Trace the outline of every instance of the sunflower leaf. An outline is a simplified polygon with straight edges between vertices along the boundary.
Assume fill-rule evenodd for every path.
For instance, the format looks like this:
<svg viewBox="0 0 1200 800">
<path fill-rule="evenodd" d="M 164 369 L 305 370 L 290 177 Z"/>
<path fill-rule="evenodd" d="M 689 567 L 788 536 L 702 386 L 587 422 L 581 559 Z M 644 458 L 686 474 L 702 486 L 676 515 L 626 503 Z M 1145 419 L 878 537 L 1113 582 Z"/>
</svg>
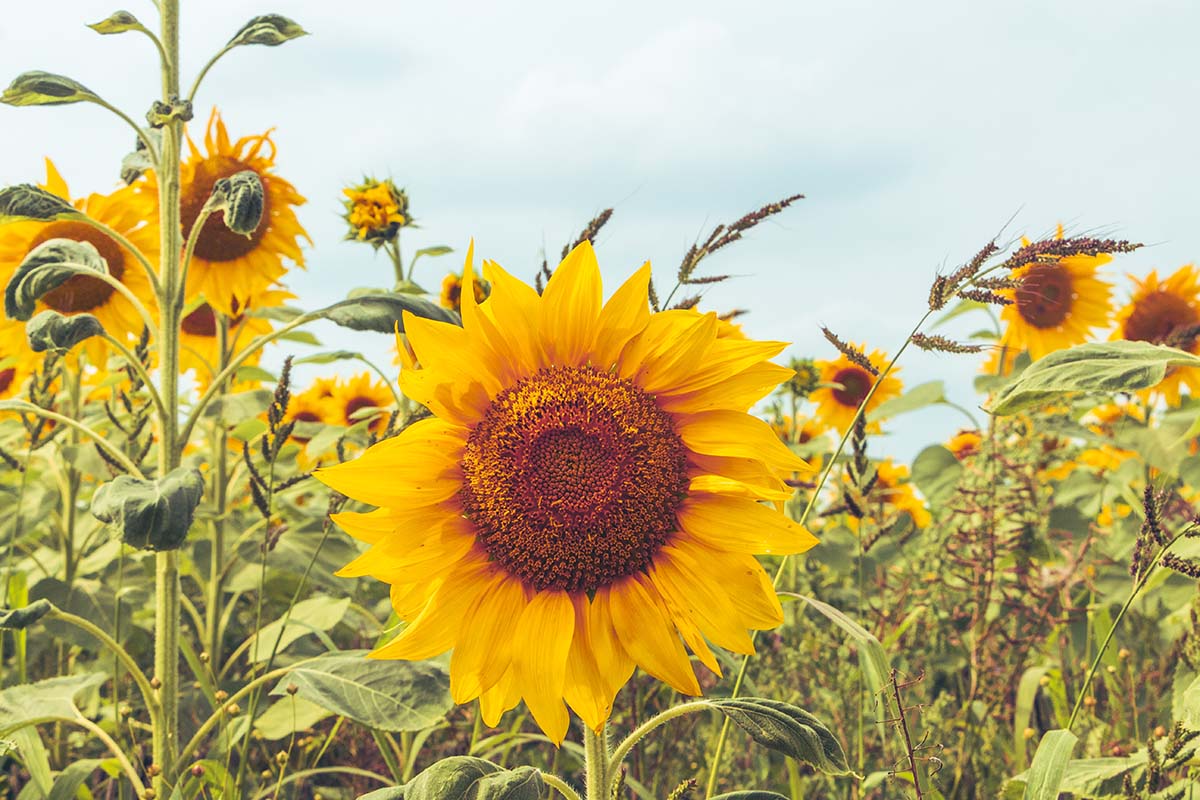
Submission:
<svg viewBox="0 0 1200 800">
<path fill-rule="evenodd" d="M 793 705 L 765 698 L 714 699 L 710 704 L 720 710 L 729 720 L 743 729 L 758 743 L 831 775 L 852 775 L 842 745 L 827 727 L 811 714 Z"/>
<path fill-rule="evenodd" d="M 1023 796 L 1024 800 L 1055 800 L 1059 795 L 1059 790 L 1064 778 L 1067 766 L 1079 738 L 1069 731 L 1060 729 L 1047 732 L 1039 744 L 1030 767 Z"/>
<path fill-rule="evenodd" d="M 118 10 L 105 19 L 87 26 L 101 35 L 112 35 L 132 31 L 150 33 L 130 11 Z"/>
<path fill-rule="evenodd" d="M 713 797 L 712 800 L 787 800 L 786 796 L 772 792 L 760 790 L 743 790 L 723 794 Z"/>
<path fill-rule="evenodd" d="M 78 218 L 83 215 L 65 200 L 37 186 L 29 184 L 21 184 L 0 189 L 0 224 L 27 220 L 40 221 L 51 221 L 69 218 Z"/>
<path fill-rule="evenodd" d="M 0 629 L 7 629 L 22 630 L 31 626 L 52 610 L 53 606 L 48 600 L 40 599 L 22 608 L 0 610 Z"/>
<path fill-rule="evenodd" d="M 253 17 L 233 36 L 226 48 L 238 46 L 255 44 L 269 46 L 277 46 L 291 40 L 309 34 L 298 23 L 277 13 Z"/>
<path fill-rule="evenodd" d="M 5 735 L 23 727 L 56 720 L 73 720 L 78 718 L 79 713 L 74 704 L 74 697 L 80 692 L 104 682 L 107 678 L 102 671 L 87 674 L 52 678 L 29 684 L 15 685 L 0 691 L 0 735 Z"/>
<path fill-rule="evenodd" d="M 31 71 L 18 75 L 0 97 L 0 102 L 14 106 L 55 105 L 83 102 L 100 102 L 100 97 L 78 82 L 64 76 L 40 71 Z"/>
<path fill-rule="evenodd" d="M 37 300 L 82 271 L 90 270 L 107 275 L 107 264 L 95 246 L 88 242 L 56 238 L 44 242 L 29 253 L 14 273 L 5 290 L 5 312 L 10 318 L 27 321 L 33 316 Z"/>
<path fill-rule="evenodd" d="M 1200 367 L 1200 357 L 1174 348 L 1137 341 L 1116 341 L 1103 343 L 1090 343 L 1051 353 L 1031 365 L 1017 378 L 1004 386 L 998 393 L 988 412 L 1000 416 L 1009 415 L 1068 393 L 1089 393 L 1112 394 L 1153 387 L 1162 381 L 1171 367 Z"/>
<path fill-rule="evenodd" d="M 160 551 L 178 549 L 183 543 L 204 490 L 204 480 L 200 471 L 193 468 L 180 467 L 155 480 L 143 479 L 122 475 L 100 486 L 93 496 L 91 506 L 92 516 L 121 529 L 123 542 L 142 549 Z"/>
<path fill-rule="evenodd" d="M 458 325 L 462 322 L 456 313 L 421 298 L 402 293 L 381 293 L 350 298 L 313 313 L 339 325 L 356 330 L 364 330 L 390 334 L 404 329 L 402 316 L 405 311 L 417 316 Z"/>
<path fill-rule="evenodd" d="M 538 769 L 526 766 L 509 770 L 484 760 L 467 756 L 454 756 L 435 763 L 411 781 L 401 786 L 382 789 L 360 796 L 358 800 L 539 800 L 546 785 Z"/>
<path fill-rule="evenodd" d="M 68 317 L 52 310 L 44 310 L 33 317 L 26 323 L 26 333 L 31 349 L 35 352 L 43 352 L 52 350 L 64 353 L 69 351 L 82 341 L 97 336 L 103 335 L 104 329 L 99 320 L 91 314 L 81 314 Z"/>
</svg>

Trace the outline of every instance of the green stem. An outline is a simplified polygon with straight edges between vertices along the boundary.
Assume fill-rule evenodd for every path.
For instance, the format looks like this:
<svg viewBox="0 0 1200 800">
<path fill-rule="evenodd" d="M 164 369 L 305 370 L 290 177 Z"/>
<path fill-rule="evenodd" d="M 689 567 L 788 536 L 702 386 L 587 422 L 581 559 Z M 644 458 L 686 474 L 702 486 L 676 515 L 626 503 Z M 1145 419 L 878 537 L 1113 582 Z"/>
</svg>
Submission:
<svg viewBox="0 0 1200 800">
<path fill-rule="evenodd" d="M 158 416 L 160 423 L 165 420 L 166 412 L 161 398 L 141 360 L 122 342 L 106 332 L 101 337 L 106 341 L 124 358 L 141 380 L 147 390 Z"/>
<path fill-rule="evenodd" d="M 140 478 L 144 476 L 140 469 L 119 449 L 112 444 L 98 432 L 84 424 L 67 416 L 49 410 L 23 400 L 2 400 L 0 404 L 0 411 L 6 410 L 21 413 L 28 413 L 48 419 L 67 426 L 81 433 L 90 438 L 111 457 L 132 475 Z"/>
<path fill-rule="evenodd" d="M 153 719 L 157 712 L 158 704 L 151 684 L 136 662 L 119 642 L 102 629 L 87 619 L 62 610 L 53 606 L 46 618 L 55 619 L 78 628 L 90 635 L 113 653 L 130 674 L 139 688 Z"/>
<path fill-rule="evenodd" d="M 609 754 L 607 742 L 607 728 L 602 728 L 601 732 L 597 733 L 585 726 L 584 737 L 586 787 L 585 800 L 609 800 Z"/>
<path fill-rule="evenodd" d="M 119 764 L 134 787 L 139 797 L 145 796 L 146 789 L 128 758 L 120 747 L 100 726 L 80 715 L 70 721 L 89 731 L 92 735 L 105 744 Z"/>
<path fill-rule="evenodd" d="M 155 163 L 159 163 L 159 155 L 153 141 L 137 123 L 123 111 L 100 98 L 96 98 L 93 102 L 103 108 L 110 111 L 128 124 L 135 132 L 137 136 L 146 147 L 152 159 Z"/>
<path fill-rule="evenodd" d="M 189 102 L 194 102 L 195 96 L 202 81 L 209 71 L 217 62 L 217 61 L 234 48 L 232 46 L 226 45 L 223 49 L 219 51 L 206 63 L 197 76 L 188 94 L 187 98 Z"/>
<path fill-rule="evenodd" d="M 108 236 L 128 252 L 134 256 L 143 269 L 156 297 L 162 292 L 158 277 L 153 265 L 140 249 L 120 233 L 106 224 L 85 215 L 81 215 L 80 220 Z M 155 329 L 151 325 L 151 330 Z"/>
<path fill-rule="evenodd" d="M 568 784 L 561 778 L 556 775 L 548 773 L 542 773 L 542 778 L 544 782 L 568 800 L 583 800 L 577 791 Z"/>
<path fill-rule="evenodd" d="M 618 777 L 620 768 L 628 755 L 640 740 L 659 727 L 674 719 L 696 711 L 706 711 L 714 709 L 712 704 L 705 700 L 697 700 L 670 707 L 647 720 L 632 731 L 612 752 L 609 760 L 610 768 L 609 791 L 611 792 Z"/>
</svg>

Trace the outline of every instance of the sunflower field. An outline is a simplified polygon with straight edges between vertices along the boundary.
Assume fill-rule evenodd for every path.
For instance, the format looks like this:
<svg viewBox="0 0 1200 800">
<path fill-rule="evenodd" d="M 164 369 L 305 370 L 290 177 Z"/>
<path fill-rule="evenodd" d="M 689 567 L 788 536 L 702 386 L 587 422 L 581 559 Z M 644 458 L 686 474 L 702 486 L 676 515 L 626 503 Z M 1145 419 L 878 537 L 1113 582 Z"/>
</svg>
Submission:
<svg viewBox="0 0 1200 800">
<path fill-rule="evenodd" d="M 277 47 L 307 35 L 299 23 L 275 13 L 250 18 L 195 75 L 180 75 L 179 0 L 157 0 L 153 21 L 120 10 L 89 28 L 152 41 L 163 83 L 143 119 L 63 74 L 23 72 L 0 95 L 7 106 L 97 105 L 136 142 L 111 193 L 84 193 L 47 157 L 44 181 L 0 188 L 0 797 L 28 800 L 351 800 L 718 800 L 936 798 L 1163 800 L 1200 795 L 1200 273 L 1191 264 L 1122 277 L 1121 259 L 1142 244 L 1058 230 L 1042 237 L 998 237 L 928 277 L 928 303 L 891 342 L 862 342 L 824 327 L 821 348 L 802 356 L 788 342 L 755 340 L 720 297 L 743 237 L 803 205 L 793 194 L 708 229 L 667 269 L 647 263 L 604 286 L 594 242 L 614 212 L 604 209 L 540 269 L 506 271 L 469 239 L 403 256 L 400 239 L 415 225 L 407 192 L 389 177 L 363 176 L 339 196 L 346 237 L 392 268 L 383 287 L 312 299 L 287 290 L 312 242 L 296 211 L 307 199 L 277 168 L 274 132 L 243 129 L 198 99 L 206 76 L 243 48 Z M 903 355 L 917 348 L 977 364 L 974 408 L 951 403 L 942 381 L 905 385 Z M 888 457 L 884 433 L 933 405 L 963 419 L 961 432 L 904 460 Z M 324 347 L 308 327 L 323 320 L 390 348 L 391 360 Z M 949 320 L 978 322 L 971 337 L 947 336 Z"/>
</svg>

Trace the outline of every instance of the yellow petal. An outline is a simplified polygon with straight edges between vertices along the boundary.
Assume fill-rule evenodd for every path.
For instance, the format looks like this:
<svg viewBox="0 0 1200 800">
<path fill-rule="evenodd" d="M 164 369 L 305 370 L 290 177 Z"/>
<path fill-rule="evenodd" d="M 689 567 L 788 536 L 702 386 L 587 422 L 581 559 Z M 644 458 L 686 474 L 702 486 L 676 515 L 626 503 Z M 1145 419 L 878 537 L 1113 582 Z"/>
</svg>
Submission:
<svg viewBox="0 0 1200 800">
<path fill-rule="evenodd" d="M 752 554 L 794 554 L 804 552 L 819 542 L 810 532 L 781 513 L 747 498 L 712 494 L 694 494 L 686 498 L 677 510 L 676 515 L 682 532 L 716 549 Z"/>
<path fill-rule="evenodd" d="M 718 578 L 746 627 L 759 630 L 768 630 L 783 623 L 783 612 L 771 580 L 755 557 L 744 554 L 716 551 L 697 542 L 680 537 L 672 542 L 672 546 L 690 557 L 694 562 L 704 565 L 719 565 Z"/>
<path fill-rule="evenodd" d="M 516 361 L 524 365 L 529 375 L 546 364 L 535 322 L 539 318 L 541 299 L 533 288 L 509 274 L 495 262 L 485 261 L 483 266 L 485 278 L 492 284 L 492 292 L 481 308 L 494 324 L 494 330 L 502 336 L 507 351 Z"/>
<path fill-rule="evenodd" d="M 706 568 L 698 564 L 686 552 L 667 544 L 656 553 L 652 574 L 661 593 L 667 597 L 695 623 L 704 636 L 719 646 L 736 653 L 749 654 L 754 652 L 752 640 L 747 631 L 748 626 L 741 620 L 728 594 L 729 588 L 721 583 L 711 564 Z"/>
<path fill-rule="evenodd" d="M 598 321 L 596 342 L 592 357 L 592 365 L 605 372 L 618 358 L 625 345 L 645 328 L 650 318 L 648 299 L 648 288 L 651 275 L 650 261 L 648 261 L 631 276 L 610 298 L 601 310 Z"/>
<path fill-rule="evenodd" d="M 592 730 L 599 732 L 610 715 L 614 696 L 609 690 L 609 682 L 601 675 L 589 640 L 588 621 L 588 597 L 584 592 L 572 597 L 575 613 L 575 632 L 568 655 L 566 677 L 564 685 L 564 697 L 567 703 Z"/>
<path fill-rule="evenodd" d="M 643 670 L 684 694 L 700 695 L 700 688 L 686 652 L 666 609 L 654 590 L 643 585 L 638 575 L 634 575 L 599 591 L 608 593 L 614 628 L 624 649 Z"/>
<path fill-rule="evenodd" d="M 542 591 L 535 594 L 520 617 L 514 637 L 513 668 L 522 695 L 535 721 L 556 745 L 561 744 L 569 724 L 569 715 L 563 701 L 567 656 L 574 633 L 575 615 L 569 595 L 563 591 Z"/>
<path fill-rule="evenodd" d="M 672 593 L 663 591 L 654 574 L 652 570 L 647 581 L 658 595 L 667 611 L 669 618 L 682 637 L 684 641 L 702 664 L 719 677 L 722 672 L 714 654 L 708 646 L 700 630 L 688 612 L 687 607 L 678 603 Z"/>
<path fill-rule="evenodd" d="M 635 667 L 633 660 L 621 644 L 615 630 L 612 618 L 610 599 L 608 592 L 597 592 L 586 608 L 588 646 L 601 677 L 606 683 L 609 698 L 613 698 L 631 677 Z"/>
<path fill-rule="evenodd" d="M 724 410 L 715 410 L 680 416 L 677 430 L 684 444 L 696 453 L 708 455 L 750 458 L 761 461 L 781 471 L 808 470 L 807 464 L 780 441 L 766 422 L 743 412 Z"/>
<path fill-rule="evenodd" d="M 542 295 L 540 326 L 541 341 L 548 356 L 556 365 L 573 366 L 583 363 L 595 340 L 602 299 L 602 282 L 594 251 L 589 241 L 584 240 L 571 251 L 555 270 Z"/>
<path fill-rule="evenodd" d="M 739 411 L 747 411 L 776 387 L 794 375 L 792 370 L 767 362 L 752 366 L 720 383 L 693 391 L 683 392 L 672 389 L 659 393 L 656 399 L 663 410 L 674 413 L 693 413 L 716 409 L 729 409 Z"/>
<path fill-rule="evenodd" d="M 477 560 L 462 565 L 437 588 L 424 608 L 395 639 L 370 654 L 372 658 L 416 660 L 431 658 L 451 649 L 462 631 L 460 624 L 463 615 L 487 585 L 490 569 L 486 560 Z"/>
<path fill-rule="evenodd" d="M 511 664 L 500 680 L 494 686 L 483 693 L 480 697 L 480 711 L 484 724 L 490 727 L 494 727 L 498 725 L 503 714 L 517 705 L 520 700 L 520 693 L 515 676 L 515 672 Z"/>
<path fill-rule="evenodd" d="M 527 604 L 525 591 L 521 584 L 503 572 L 498 571 L 487 587 L 478 597 L 461 621 L 461 629 L 470 632 L 458 642 L 452 655 L 450 673 L 453 701 L 463 705 L 497 684 L 511 665 L 513 645 L 517 624 Z"/>
<path fill-rule="evenodd" d="M 704 357 L 715 341 L 719 322 L 715 312 L 697 316 L 693 323 L 673 337 L 671 347 L 656 353 L 644 360 L 634 379 L 647 393 L 656 394 L 669 390 L 697 373 L 703 373 L 709 368 Z"/>
<path fill-rule="evenodd" d="M 47 176 L 43 188 L 47 191 L 65 200 L 70 201 L 70 195 L 68 186 L 65 180 L 51 159 L 46 156 L 45 161 L 46 172 Z"/>
</svg>

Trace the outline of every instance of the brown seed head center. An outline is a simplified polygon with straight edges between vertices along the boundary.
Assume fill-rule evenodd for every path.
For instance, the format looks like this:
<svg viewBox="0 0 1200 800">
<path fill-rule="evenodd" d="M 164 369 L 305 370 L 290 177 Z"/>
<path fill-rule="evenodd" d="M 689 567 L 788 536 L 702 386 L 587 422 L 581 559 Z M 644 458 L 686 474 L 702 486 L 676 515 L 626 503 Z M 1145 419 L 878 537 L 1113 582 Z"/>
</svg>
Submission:
<svg viewBox="0 0 1200 800">
<path fill-rule="evenodd" d="M 1015 303 L 1017 311 L 1026 322 L 1039 329 L 1057 328 L 1067 317 L 1074 303 L 1075 294 L 1071 276 L 1064 266 L 1056 263 L 1038 263 L 1032 266 L 1022 279 L 1021 284 L 1015 291 Z"/>
<path fill-rule="evenodd" d="M 833 378 L 833 383 L 840 384 L 842 388 L 833 388 L 833 395 L 839 404 L 856 409 L 866 397 L 874 381 L 873 377 L 865 370 L 856 366 L 849 366 L 838 371 Z"/>
<path fill-rule="evenodd" d="M 233 232 L 225 225 L 224 212 L 216 213 L 209 217 L 196 243 L 195 256 L 213 262 L 233 261 L 254 251 L 264 236 L 269 223 L 270 205 L 269 178 L 258 172 L 264 187 L 264 202 L 263 219 L 254 232 L 248 237 Z M 252 168 L 238 159 L 230 156 L 219 155 L 210 157 L 196 165 L 193 179 L 181 189 L 181 216 L 183 235 L 186 239 L 218 180 Z"/>
<path fill-rule="evenodd" d="M 659 408 L 654 399 L 631 382 L 588 367 L 549 367 L 501 392 L 469 438 L 463 457 L 464 484 L 462 498 L 466 514 L 478 527 L 480 540 L 492 559 L 537 590 L 591 591 L 648 567 L 654 555 L 676 529 L 675 512 L 687 491 L 686 450 L 668 415 Z"/>
<path fill-rule="evenodd" d="M 1159 343 L 1167 341 L 1175 331 L 1198 324 L 1200 320 L 1200 312 L 1185 299 L 1174 293 L 1159 290 L 1149 294 L 1137 301 L 1124 326 L 1124 335 L 1126 339 Z M 1191 341 L 1176 343 L 1177 346 L 1190 350 L 1195 346 L 1195 337 L 1191 337 Z"/>
<path fill-rule="evenodd" d="M 121 280 L 125 270 L 125 254 L 117 242 L 86 223 L 74 221 L 56 221 L 45 226 L 31 241 L 30 250 L 51 239 L 61 238 L 87 242 L 95 246 L 107 264 L 108 271 L 116 280 Z M 101 280 L 85 275 L 74 275 L 54 289 L 42 296 L 41 300 L 52 309 L 64 314 L 89 312 L 105 304 L 114 292 L 113 288 Z"/>
</svg>

